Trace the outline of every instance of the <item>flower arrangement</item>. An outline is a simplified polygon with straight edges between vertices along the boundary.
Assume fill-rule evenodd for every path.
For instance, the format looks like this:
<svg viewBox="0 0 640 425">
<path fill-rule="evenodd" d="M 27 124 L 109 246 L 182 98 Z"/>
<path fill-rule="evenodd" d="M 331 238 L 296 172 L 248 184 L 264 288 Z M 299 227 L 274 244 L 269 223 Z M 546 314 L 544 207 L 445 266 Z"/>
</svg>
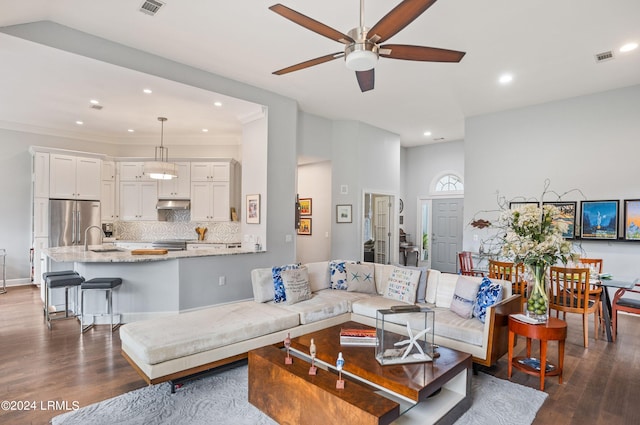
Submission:
<svg viewBox="0 0 640 425">
<path fill-rule="evenodd" d="M 497 236 L 501 246 L 501 254 L 517 263 L 522 263 L 528 266 L 533 279 L 528 292 L 527 303 L 527 314 L 544 322 L 548 316 L 548 297 L 545 283 L 546 269 L 560 261 L 566 264 L 569 260 L 573 259 L 572 244 L 562 237 L 567 228 L 567 224 L 559 219 L 562 211 L 552 205 L 545 205 L 541 208 L 535 204 L 526 204 L 516 209 L 503 211 L 500 215 L 497 226 L 503 232 Z"/>
</svg>

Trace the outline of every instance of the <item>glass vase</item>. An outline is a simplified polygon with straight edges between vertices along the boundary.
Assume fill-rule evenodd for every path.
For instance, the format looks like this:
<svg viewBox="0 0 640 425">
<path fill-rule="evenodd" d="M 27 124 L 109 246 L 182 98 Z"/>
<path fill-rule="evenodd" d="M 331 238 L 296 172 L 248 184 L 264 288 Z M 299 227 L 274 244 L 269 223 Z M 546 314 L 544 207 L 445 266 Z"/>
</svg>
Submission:
<svg viewBox="0 0 640 425">
<path fill-rule="evenodd" d="M 546 282 L 546 264 L 533 264 L 528 266 L 531 278 L 527 286 L 527 302 L 525 312 L 527 316 L 540 322 L 546 322 L 549 316 L 549 301 L 548 290 Z"/>
</svg>

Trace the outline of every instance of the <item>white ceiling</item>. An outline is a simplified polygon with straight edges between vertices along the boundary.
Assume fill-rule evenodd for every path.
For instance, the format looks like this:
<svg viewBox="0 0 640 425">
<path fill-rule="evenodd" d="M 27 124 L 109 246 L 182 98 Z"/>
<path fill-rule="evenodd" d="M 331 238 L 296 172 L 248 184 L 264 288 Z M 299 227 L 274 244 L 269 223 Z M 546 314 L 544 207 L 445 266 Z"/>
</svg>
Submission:
<svg viewBox="0 0 640 425">
<path fill-rule="evenodd" d="M 361 94 L 353 72 L 346 69 L 341 59 L 281 76 L 271 75 L 274 70 L 342 50 L 342 45 L 303 28 L 268 10 L 276 1 L 169 0 L 154 18 L 137 11 L 144 0 L 32 0 L 26 1 L 0 0 L 0 26 L 47 20 L 296 99 L 303 111 L 329 118 L 362 121 L 400 135 L 403 147 L 431 143 L 436 139 L 463 140 L 465 117 L 640 84 L 640 49 L 624 54 L 616 50 L 626 42 L 640 42 L 640 0 L 558 0 L 554 1 L 474 0 L 439 0 L 414 22 L 390 39 L 388 43 L 424 45 L 468 52 L 459 64 L 412 62 L 381 58 L 376 67 L 376 88 Z M 119 143 L 156 143 L 159 130 L 158 115 L 170 118 L 165 125 L 165 143 L 177 136 L 171 143 L 225 143 L 238 137 L 242 117 L 255 113 L 261 107 L 0 34 L 0 127 L 20 129 Z M 281 0 L 284 5 L 345 33 L 358 24 L 359 0 Z M 400 2 L 365 0 L 365 24 L 370 27 Z M 594 54 L 609 50 L 615 51 L 615 59 L 596 64 Z M 509 86 L 497 84 L 498 77 L 507 71 L 515 77 Z M 96 98 L 105 108 L 99 112 L 89 108 L 89 100 Z M 152 87 L 153 95 L 143 95 L 142 87 Z M 223 102 L 221 109 L 210 106 L 216 99 Z"/>
</svg>

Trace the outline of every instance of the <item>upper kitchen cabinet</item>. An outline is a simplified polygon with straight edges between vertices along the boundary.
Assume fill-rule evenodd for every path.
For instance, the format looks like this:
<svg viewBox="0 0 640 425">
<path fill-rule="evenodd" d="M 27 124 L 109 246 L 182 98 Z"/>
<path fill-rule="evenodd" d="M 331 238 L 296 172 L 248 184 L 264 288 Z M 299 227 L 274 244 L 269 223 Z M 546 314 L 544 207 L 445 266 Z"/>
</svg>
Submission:
<svg viewBox="0 0 640 425">
<path fill-rule="evenodd" d="M 114 181 L 116 176 L 116 165 L 114 161 L 103 161 L 102 166 L 102 180 L 105 181 Z"/>
<path fill-rule="evenodd" d="M 152 181 L 152 179 L 144 174 L 144 162 L 119 162 L 118 164 L 120 168 L 120 181 L 142 181 L 140 180 Z"/>
<path fill-rule="evenodd" d="M 33 176 L 33 197 L 38 198 L 49 198 L 49 187 L 50 169 L 49 165 L 50 157 L 49 153 L 41 152 L 35 152 L 33 155 L 33 170 L 32 168 Z"/>
<path fill-rule="evenodd" d="M 158 197 L 157 194 L 157 185 L 155 181 L 145 182 L 136 182 L 124 181 L 120 183 L 119 218 L 122 220 L 157 220 L 157 213 L 156 206 Z"/>
<path fill-rule="evenodd" d="M 191 162 L 191 181 L 198 182 L 210 181 L 226 182 L 230 181 L 231 163 L 229 162 Z"/>
<path fill-rule="evenodd" d="M 70 199 L 95 200 L 100 200 L 101 180 L 101 159 L 96 158 L 71 156 L 51 153 L 50 158 L 50 176 L 49 180 L 50 190 L 49 198 Z"/>
<path fill-rule="evenodd" d="M 189 162 L 175 162 L 178 169 L 178 177 L 170 180 L 158 180 L 158 197 L 161 199 L 190 199 L 191 166 Z"/>
</svg>

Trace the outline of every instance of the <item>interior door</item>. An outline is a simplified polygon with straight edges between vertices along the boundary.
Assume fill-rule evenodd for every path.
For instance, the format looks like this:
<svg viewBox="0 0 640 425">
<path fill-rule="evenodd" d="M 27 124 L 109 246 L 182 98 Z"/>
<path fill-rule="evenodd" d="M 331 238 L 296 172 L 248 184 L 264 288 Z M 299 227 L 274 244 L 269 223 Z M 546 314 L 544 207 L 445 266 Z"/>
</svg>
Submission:
<svg viewBox="0 0 640 425">
<path fill-rule="evenodd" d="M 457 273 L 457 262 L 456 258 L 457 254 L 462 248 L 463 198 L 456 198 L 454 199 L 434 199 L 432 202 L 432 245 L 431 249 L 432 257 L 431 267 L 442 272 Z"/>
</svg>

